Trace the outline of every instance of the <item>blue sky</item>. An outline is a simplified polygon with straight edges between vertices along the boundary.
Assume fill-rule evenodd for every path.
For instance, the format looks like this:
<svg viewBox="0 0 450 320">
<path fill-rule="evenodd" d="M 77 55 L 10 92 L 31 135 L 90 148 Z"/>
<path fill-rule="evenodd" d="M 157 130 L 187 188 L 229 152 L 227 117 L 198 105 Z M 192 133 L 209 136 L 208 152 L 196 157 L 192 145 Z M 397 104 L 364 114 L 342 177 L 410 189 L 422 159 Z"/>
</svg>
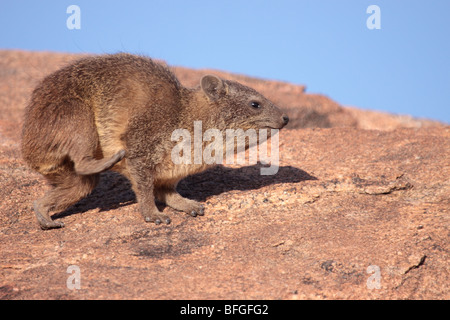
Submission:
<svg viewBox="0 0 450 320">
<path fill-rule="evenodd" d="M 307 86 L 307 92 L 324 94 L 344 105 L 435 119 L 450 123 L 450 0 L 417 1 L 411 0 L 237 0 L 167 0 L 129 1 L 33 0 L 0 0 L 0 48 L 83 53 L 110 53 L 121 51 L 144 54 L 164 60 L 170 64 L 195 68 L 212 68 L 264 78 L 282 80 Z M 366 13 L 367 6 L 379 5 L 381 16 L 381 29 L 368 30 L 365 22 L 371 14 Z M 81 30 L 69 30 L 66 25 L 69 15 L 65 10 L 72 4 L 80 7 Z"/>
</svg>

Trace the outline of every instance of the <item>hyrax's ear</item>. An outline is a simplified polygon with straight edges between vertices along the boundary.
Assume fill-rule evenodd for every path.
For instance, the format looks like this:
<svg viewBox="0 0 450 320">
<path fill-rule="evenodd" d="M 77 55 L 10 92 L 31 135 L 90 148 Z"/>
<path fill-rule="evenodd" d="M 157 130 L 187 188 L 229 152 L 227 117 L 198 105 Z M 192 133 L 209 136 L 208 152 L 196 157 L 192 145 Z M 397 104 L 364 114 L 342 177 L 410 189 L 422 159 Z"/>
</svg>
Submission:
<svg viewBox="0 0 450 320">
<path fill-rule="evenodd" d="M 221 96 L 226 93 L 226 89 L 225 84 L 221 79 L 216 76 L 212 75 L 207 75 L 203 76 L 200 82 L 201 87 L 207 96 L 213 99 L 219 98 Z"/>
</svg>

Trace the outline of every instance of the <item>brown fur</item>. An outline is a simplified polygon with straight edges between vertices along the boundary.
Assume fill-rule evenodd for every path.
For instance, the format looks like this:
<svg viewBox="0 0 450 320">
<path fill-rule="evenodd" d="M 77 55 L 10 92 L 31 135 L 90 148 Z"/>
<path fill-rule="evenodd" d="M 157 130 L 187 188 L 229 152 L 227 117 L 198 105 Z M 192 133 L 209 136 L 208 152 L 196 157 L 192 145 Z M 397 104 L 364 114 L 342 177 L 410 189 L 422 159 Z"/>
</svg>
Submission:
<svg viewBox="0 0 450 320">
<path fill-rule="evenodd" d="M 35 214 L 42 229 L 61 227 L 63 223 L 50 219 L 50 213 L 64 210 L 91 192 L 98 182 L 100 172 L 110 169 L 118 171 L 130 179 L 143 215 L 146 221 L 170 223 L 170 219 L 159 212 L 154 201 L 156 197 L 175 209 L 187 212 L 194 216 L 203 214 L 203 206 L 195 201 L 183 198 L 175 190 L 178 180 L 207 168 L 207 164 L 175 165 L 171 160 L 170 155 L 175 142 L 171 141 L 171 134 L 176 129 L 184 128 L 193 133 L 193 121 L 202 121 L 203 130 L 216 128 L 224 132 L 226 128 L 282 128 L 289 120 L 277 107 L 254 90 L 232 81 L 222 80 L 214 76 L 204 76 L 198 88 L 190 89 L 183 87 L 169 69 L 145 57 L 128 54 L 115 54 L 84 58 L 46 77 L 34 91 L 26 111 L 22 137 L 22 154 L 27 163 L 46 178 L 52 187 L 44 197 L 34 203 Z M 249 105 L 251 101 L 258 101 L 262 108 L 256 109 Z"/>
</svg>

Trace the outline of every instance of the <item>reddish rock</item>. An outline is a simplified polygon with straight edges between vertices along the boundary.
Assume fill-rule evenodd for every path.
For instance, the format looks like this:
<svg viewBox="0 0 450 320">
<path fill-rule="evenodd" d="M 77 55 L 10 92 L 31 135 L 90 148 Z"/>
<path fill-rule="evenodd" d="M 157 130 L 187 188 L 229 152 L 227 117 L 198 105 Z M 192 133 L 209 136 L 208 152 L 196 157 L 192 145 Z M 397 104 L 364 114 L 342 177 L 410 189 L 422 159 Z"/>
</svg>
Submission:
<svg viewBox="0 0 450 320">
<path fill-rule="evenodd" d="M 0 299 L 360 299 L 449 299 L 449 258 L 448 254 L 450 193 L 450 127 L 436 122 L 364 111 L 340 106 L 327 97 L 305 93 L 304 87 L 280 82 L 262 80 L 218 72 L 214 73 L 246 83 L 267 95 L 288 112 L 292 123 L 280 134 L 280 168 L 275 176 L 260 176 L 260 165 L 244 166 L 222 166 L 188 178 L 180 183 L 179 189 L 184 195 L 205 202 L 206 216 L 196 218 L 165 208 L 173 223 L 165 227 L 143 223 L 128 180 L 111 172 L 103 173 L 101 182 L 91 195 L 57 217 L 67 223 L 65 228 L 47 231 L 39 230 L 30 203 L 46 191 L 44 180 L 26 167 L 20 156 L 20 132 L 23 110 L 32 89 L 43 76 L 78 57 L 73 55 L 0 50 Z M 175 68 L 175 72 L 186 85 L 195 85 L 202 74 L 213 71 Z M 69 290 L 67 267 L 77 265 L 80 271 L 81 290 Z"/>
</svg>

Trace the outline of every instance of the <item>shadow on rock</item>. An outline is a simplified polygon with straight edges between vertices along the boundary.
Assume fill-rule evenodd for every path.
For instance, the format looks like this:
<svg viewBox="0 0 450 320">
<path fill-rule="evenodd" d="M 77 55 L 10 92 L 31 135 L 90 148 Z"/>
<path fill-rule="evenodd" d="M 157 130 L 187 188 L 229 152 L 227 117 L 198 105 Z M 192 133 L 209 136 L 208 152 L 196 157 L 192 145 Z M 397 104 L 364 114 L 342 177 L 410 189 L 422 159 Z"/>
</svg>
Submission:
<svg viewBox="0 0 450 320">
<path fill-rule="evenodd" d="M 230 168 L 222 166 L 217 166 L 202 173 L 191 176 L 184 179 L 179 183 L 177 189 L 180 194 L 189 198 L 200 201 L 204 201 L 209 197 L 234 190 L 255 190 L 265 186 L 284 183 L 296 183 L 308 180 L 318 180 L 306 172 L 300 169 L 289 166 L 284 166 L 280 167 L 277 173 L 273 175 L 261 175 L 260 169 L 265 167 L 259 163 L 255 165 L 238 168 Z"/>
<path fill-rule="evenodd" d="M 264 166 L 259 163 L 255 165 L 238 168 L 230 168 L 222 166 L 217 166 L 202 173 L 191 176 L 184 179 L 179 183 L 177 189 L 180 194 L 188 198 L 200 201 L 204 201 L 208 198 L 226 192 L 234 190 L 256 190 L 262 187 L 275 184 L 288 183 L 296 183 L 308 180 L 318 180 L 315 177 L 300 169 L 289 166 L 281 166 L 275 175 L 261 175 L 261 170 Z M 126 206 L 136 202 L 136 198 L 134 193 L 131 188 L 131 183 L 123 176 L 115 172 L 110 171 L 102 173 L 100 183 L 92 193 L 67 210 L 53 216 L 54 219 L 65 217 L 73 214 L 82 213 L 92 209 L 100 208 L 100 211 L 106 211 Z M 161 210 L 165 207 L 161 204 L 157 204 Z"/>
</svg>

